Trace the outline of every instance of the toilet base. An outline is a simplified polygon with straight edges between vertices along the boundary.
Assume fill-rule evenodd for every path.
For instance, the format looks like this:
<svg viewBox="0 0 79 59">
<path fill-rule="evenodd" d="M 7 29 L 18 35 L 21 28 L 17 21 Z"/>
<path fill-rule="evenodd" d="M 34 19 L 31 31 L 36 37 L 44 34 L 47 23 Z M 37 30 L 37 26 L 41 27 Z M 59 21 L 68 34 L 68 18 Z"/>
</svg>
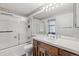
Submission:
<svg viewBox="0 0 79 59">
<path fill-rule="evenodd" d="M 32 44 L 29 44 L 24 47 L 26 55 L 27 56 L 32 56 L 32 46 L 33 48 Z"/>
</svg>

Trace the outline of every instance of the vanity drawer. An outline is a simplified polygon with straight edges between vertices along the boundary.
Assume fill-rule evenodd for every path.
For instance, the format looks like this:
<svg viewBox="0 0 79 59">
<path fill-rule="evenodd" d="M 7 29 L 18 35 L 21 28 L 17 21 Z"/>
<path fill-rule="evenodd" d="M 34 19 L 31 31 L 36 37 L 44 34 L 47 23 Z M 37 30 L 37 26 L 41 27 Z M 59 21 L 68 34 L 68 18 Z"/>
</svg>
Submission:
<svg viewBox="0 0 79 59">
<path fill-rule="evenodd" d="M 53 46 L 49 46 L 48 49 L 49 47 L 48 54 L 49 54 L 53 56 L 58 56 L 58 48 Z"/>
</svg>

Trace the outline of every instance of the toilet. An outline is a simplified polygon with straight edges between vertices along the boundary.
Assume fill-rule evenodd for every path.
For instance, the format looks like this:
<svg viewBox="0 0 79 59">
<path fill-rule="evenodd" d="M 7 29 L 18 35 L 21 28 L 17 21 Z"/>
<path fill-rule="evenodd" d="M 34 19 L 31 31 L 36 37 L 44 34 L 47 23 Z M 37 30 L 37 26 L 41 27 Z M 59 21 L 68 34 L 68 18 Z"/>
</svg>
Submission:
<svg viewBox="0 0 79 59">
<path fill-rule="evenodd" d="M 32 48 L 33 48 L 32 44 L 29 44 L 25 46 L 24 47 L 26 55 L 27 56 L 32 56 Z"/>
</svg>

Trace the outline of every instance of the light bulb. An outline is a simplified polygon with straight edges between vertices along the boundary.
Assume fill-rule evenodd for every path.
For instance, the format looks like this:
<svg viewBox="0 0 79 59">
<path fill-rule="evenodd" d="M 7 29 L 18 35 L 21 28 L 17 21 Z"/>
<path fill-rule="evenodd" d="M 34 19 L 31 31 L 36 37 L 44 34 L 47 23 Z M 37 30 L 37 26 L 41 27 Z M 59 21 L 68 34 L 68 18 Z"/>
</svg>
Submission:
<svg viewBox="0 0 79 59">
<path fill-rule="evenodd" d="M 52 6 L 52 4 L 49 4 L 49 6 Z"/>
<path fill-rule="evenodd" d="M 45 8 L 45 7 L 43 7 L 42 9 L 44 12 Z"/>
<path fill-rule="evenodd" d="M 50 7 L 47 5 L 46 8 L 47 9 Z"/>
<path fill-rule="evenodd" d="M 57 5 L 56 3 L 56 7 L 60 7 L 61 6 L 59 2 Z"/>
<path fill-rule="evenodd" d="M 53 10 L 55 7 L 52 7 Z"/>
<path fill-rule="evenodd" d="M 58 3 L 53 3 L 54 5 Z"/>
<path fill-rule="evenodd" d="M 46 13 L 48 10 L 49 9 L 45 9 Z"/>
<path fill-rule="evenodd" d="M 63 5 L 63 3 L 60 3 L 60 5 Z"/>
</svg>

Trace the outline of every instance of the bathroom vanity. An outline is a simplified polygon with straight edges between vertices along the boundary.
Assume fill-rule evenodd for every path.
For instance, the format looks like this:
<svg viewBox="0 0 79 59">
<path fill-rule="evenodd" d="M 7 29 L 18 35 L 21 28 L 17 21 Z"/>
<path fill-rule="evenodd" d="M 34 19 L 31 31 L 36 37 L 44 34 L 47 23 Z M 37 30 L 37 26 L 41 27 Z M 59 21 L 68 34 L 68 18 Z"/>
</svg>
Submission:
<svg viewBox="0 0 79 59">
<path fill-rule="evenodd" d="M 63 44 L 61 40 L 61 43 L 59 43 L 60 42 L 60 40 L 59 41 L 53 41 L 53 40 L 45 40 L 43 37 L 42 39 L 35 37 L 33 38 L 33 56 L 78 56 L 79 55 L 79 50 L 77 51 L 77 50 L 75 50 L 75 49 L 79 49 L 73 46 L 72 46 L 72 44 L 71 44 L 72 42 L 69 42 L 71 45 L 67 45 L 67 47 L 66 47 L 66 44 Z M 63 41 L 64 42 L 68 43 L 67 41 Z M 78 47 L 78 44 L 77 47 Z M 77 43 L 77 42 L 76 42 Z M 74 48 L 73 47 L 74 47 Z M 75 48 L 75 49 L 74 48 Z"/>
</svg>

